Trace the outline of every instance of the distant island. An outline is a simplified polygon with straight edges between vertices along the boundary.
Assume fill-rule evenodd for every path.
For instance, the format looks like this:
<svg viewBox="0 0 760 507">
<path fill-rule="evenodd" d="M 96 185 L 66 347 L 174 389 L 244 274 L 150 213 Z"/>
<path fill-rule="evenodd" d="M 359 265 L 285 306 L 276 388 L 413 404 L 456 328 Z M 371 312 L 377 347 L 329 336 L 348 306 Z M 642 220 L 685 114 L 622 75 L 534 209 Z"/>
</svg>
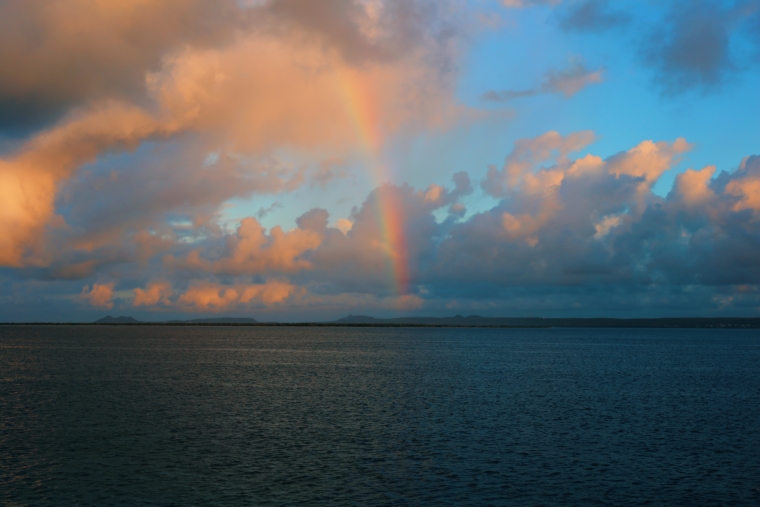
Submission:
<svg viewBox="0 0 760 507">
<path fill-rule="evenodd" d="M 532 317 L 483 317 L 478 315 L 445 317 L 417 317 L 379 318 L 363 315 L 349 315 L 338 320 L 317 322 L 312 321 L 290 322 L 261 322 L 253 318 L 237 317 L 223 317 L 180 320 L 154 321 L 141 321 L 129 316 L 114 317 L 109 315 L 93 322 L 5 322 L 0 325 L 77 325 L 172 326 L 241 326 L 280 327 L 408 327 L 431 328 L 658 328 L 701 328 L 760 329 L 760 318 L 723 317 L 711 318 L 638 318 L 628 319 L 606 318 L 554 318 Z"/>
</svg>

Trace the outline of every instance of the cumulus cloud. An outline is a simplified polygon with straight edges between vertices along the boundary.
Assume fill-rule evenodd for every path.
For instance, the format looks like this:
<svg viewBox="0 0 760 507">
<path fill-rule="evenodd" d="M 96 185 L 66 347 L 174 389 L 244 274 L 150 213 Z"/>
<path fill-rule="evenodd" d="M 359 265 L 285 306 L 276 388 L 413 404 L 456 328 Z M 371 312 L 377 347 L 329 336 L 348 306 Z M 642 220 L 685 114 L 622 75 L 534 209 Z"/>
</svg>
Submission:
<svg viewBox="0 0 760 507">
<path fill-rule="evenodd" d="M 743 161 L 739 169 L 725 185 L 725 191 L 732 196 L 736 197 L 737 199 L 733 206 L 733 211 L 752 210 L 756 212 L 760 211 L 760 156 L 748 157 Z"/>
<path fill-rule="evenodd" d="M 134 293 L 133 305 L 136 309 L 140 307 L 150 310 L 194 312 L 220 312 L 270 307 L 282 303 L 290 298 L 294 302 L 305 294 L 304 290 L 282 280 L 270 280 L 263 283 L 246 283 L 224 284 L 212 281 L 195 280 L 191 282 L 184 290 L 177 294 L 169 281 L 154 281 L 149 283 L 145 289 L 135 288 Z"/>
<path fill-rule="evenodd" d="M 135 288 L 134 293 L 133 305 L 136 307 L 145 306 L 150 307 L 159 304 L 167 305 L 171 303 L 169 299 L 173 294 L 173 290 L 171 284 L 165 281 L 156 281 L 148 284 L 148 285 L 145 289 Z"/>
<path fill-rule="evenodd" d="M 490 166 L 486 177 L 481 183 L 481 187 L 489 194 L 495 197 L 504 197 L 508 191 L 508 186 L 514 188 L 520 185 L 521 181 L 525 178 L 530 179 L 528 190 L 539 191 L 544 188 L 540 183 L 532 181 L 535 176 L 532 170 L 535 165 L 546 161 L 554 157 L 566 166 L 568 162 L 568 154 L 582 150 L 595 140 L 595 134 L 591 131 L 585 131 L 571 134 L 565 138 L 555 131 L 551 131 L 536 138 L 518 140 L 512 152 L 506 159 L 505 164 L 500 171 L 494 166 Z M 589 159 L 589 164 L 597 163 L 597 159 Z"/>
<path fill-rule="evenodd" d="M 405 185 L 384 184 L 371 192 L 364 203 L 332 227 L 328 211 L 316 208 L 300 216 L 293 231 L 264 230 L 254 218 L 244 219 L 234 234 L 208 236 L 190 243 L 172 242 L 166 260 L 129 272 L 144 288 L 134 289 L 133 307 L 150 311 L 215 312 L 242 311 L 271 312 L 297 311 L 315 318 L 327 311 L 341 313 L 349 309 L 491 312 L 517 297 L 516 308 L 561 312 L 564 304 L 583 312 L 620 310 L 630 306 L 687 311 L 689 300 L 718 312 L 753 304 L 760 296 L 760 261 L 755 253 L 760 246 L 760 157 L 747 157 L 734 172 L 719 172 L 712 166 L 680 172 L 666 197 L 653 193 L 652 187 L 664 173 L 674 168 L 691 146 L 686 140 L 645 141 L 605 159 L 588 152 L 596 136 L 592 131 L 563 135 L 550 131 L 542 136 L 517 141 L 501 168 L 491 168 L 479 185 L 499 202 L 494 206 L 465 218 L 464 200 L 473 190 L 467 173 L 458 173 L 449 186 L 436 184 L 420 189 Z M 113 283 L 87 286 L 79 297 L 101 308 L 112 304 Z"/>
<path fill-rule="evenodd" d="M 601 83 L 604 78 L 604 69 L 589 70 L 582 58 L 573 58 L 567 68 L 559 70 L 550 70 L 545 74 L 543 83 L 539 87 L 525 90 L 504 90 L 500 91 L 490 90 L 483 94 L 482 98 L 487 101 L 498 102 L 505 102 L 517 98 L 533 96 L 540 94 L 560 94 L 568 98 L 578 93 L 589 85 Z"/>
<path fill-rule="evenodd" d="M 301 257 L 305 252 L 315 249 L 320 245 L 322 238 L 318 232 L 307 228 L 299 228 L 286 232 L 279 226 L 273 227 L 267 237 L 265 230 L 256 219 L 249 217 L 242 220 L 236 234 L 226 237 L 225 255 L 212 261 L 203 258 L 199 249 L 193 250 L 183 259 L 178 259 L 171 255 L 165 257 L 164 262 L 167 267 L 184 270 L 233 275 L 248 274 L 258 274 L 274 272 L 283 273 L 295 272 L 305 269 L 311 269 L 312 265 Z"/>
<path fill-rule="evenodd" d="M 178 307 L 187 311 L 209 311 L 213 312 L 222 311 L 254 305 L 272 306 L 281 303 L 290 297 L 295 297 L 303 292 L 287 282 L 269 281 L 263 284 L 251 284 L 230 286 L 211 283 L 197 283 L 192 285 L 183 293 L 179 297 L 176 303 Z"/>
<path fill-rule="evenodd" d="M 113 299 L 115 283 L 109 283 L 105 284 L 93 283 L 92 288 L 88 285 L 83 287 L 80 297 L 80 299 L 87 302 L 93 307 L 109 309 L 113 308 Z"/>
<path fill-rule="evenodd" d="M 452 284 L 491 279 L 496 286 L 572 286 L 632 288 L 659 285 L 711 284 L 718 285 L 738 283 L 743 279 L 755 284 L 760 278 L 760 262 L 748 253 L 760 239 L 755 203 L 755 179 L 760 166 L 753 157 L 746 160 L 738 171 L 713 177 L 714 167 L 682 173 L 666 199 L 652 193 L 652 184 L 676 163 L 690 145 L 682 138 L 671 143 L 644 141 L 634 148 L 605 159 L 589 155 L 574 159 L 566 155 L 584 145 L 590 136 L 563 137 L 553 133 L 536 139 L 520 141 L 502 169 L 493 168 L 483 183 L 484 188 L 503 198 L 499 205 L 453 227 L 438 252 L 437 280 L 450 278 Z M 454 265 L 470 267 L 465 272 L 454 270 Z"/>
</svg>

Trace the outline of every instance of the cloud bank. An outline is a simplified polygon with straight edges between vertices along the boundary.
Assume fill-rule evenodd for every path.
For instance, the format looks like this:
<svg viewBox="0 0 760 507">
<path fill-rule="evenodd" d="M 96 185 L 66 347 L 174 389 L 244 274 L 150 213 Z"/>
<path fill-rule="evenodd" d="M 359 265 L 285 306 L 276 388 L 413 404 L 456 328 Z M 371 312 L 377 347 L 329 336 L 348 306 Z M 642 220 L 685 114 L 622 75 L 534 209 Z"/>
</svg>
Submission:
<svg viewBox="0 0 760 507">
<path fill-rule="evenodd" d="M 756 313 L 760 307 L 760 228 L 760 157 L 740 153 L 731 172 L 696 166 L 678 174 L 669 193 L 655 192 L 655 184 L 682 162 L 694 145 L 676 135 L 666 139 L 641 138 L 612 156 L 595 156 L 594 143 L 604 132 L 548 132 L 504 145 L 505 162 L 488 168 L 460 167 L 451 179 L 431 170 L 426 181 L 402 178 L 413 171 L 393 157 L 416 139 L 498 117 L 462 104 L 458 91 L 462 54 L 477 18 L 459 0 L 210 0 L 62 1 L 12 0 L 0 3 L 0 193 L 0 296 L 9 312 L 45 304 L 83 312 L 116 309 L 152 315 L 237 312 L 321 317 L 350 311 L 511 314 L 610 311 L 732 312 Z M 743 69 L 736 41 L 755 47 L 760 31 L 760 4 L 750 0 L 727 4 L 704 0 L 671 3 L 660 18 L 648 21 L 638 57 L 665 96 L 718 89 Z M 504 0 L 500 9 L 553 8 L 512 11 L 511 16 L 545 16 L 564 33 L 599 33 L 637 23 L 635 16 L 606 1 Z M 607 80 L 606 70 L 574 57 L 565 68 L 548 70 L 536 85 L 526 90 L 490 90 L 481 99 L 498 103 L 540 94 L 570 97 Z M 281 224 L 273 222 L 294 192 L 321 191 L 341 184 L 353 209 L 311 202 Z M 231 207 L 263 195 L 274 205 L 253 207 L 233 216 Z M 373 182 L 371 191 L 351 185 L 358 165 Z"/>
<path fill-rule="evenodd" d="M 316 208 L 299 217 L 297 227 L 287 232 L 278 226 L 266 231 L 253 216 L 243 219 L 234 233 L 216 235 L 189 244 L 175 241 L 130 278 L 118 283 L 136 283 L 148 276 L 156 279 L 134 289 L 133 299 L 124 303 L 142 309 L 204 312 L 302 310 L 351 308 L 361 302 L 362 308 L 441 311 L 449 309 L 482 311 L 500 307 L 520 293 L 520 302 L 544 300 L 555 305 L 613 305 L 640 304 L 666 301 L 671 310 L 699 296 L 701 304 L 718 311 L 733 302 L 759 303 L 760 263 L 755 252 L 760 245 L 760 156 L 746 157 L 735 171 L 717 174 L 714 165 L 677 174 L 673 188 L 665 197 L 653 193 L 653 185 L 693 147 L 686 140 L 646 141 L 608 158 L 577 154 L 587 150 L 597 136 L 591 131 L 563 135 L 552 131 L 541 136 L 517 141 L 501 167 L 493 166 L 479 183 L 482 190 L 498 200 L 491 209 L 468 215 L 463 203 L 475 192 L 467 173 L 459 173 L 448 186 L 432 185 L 425 189 L 389 184 L 376 188 L 346 220 L 351 227 L 331 227 L 328 211 Z M 401 246 L 389 239 L 380 207 L 390 204 L 404 216 Z M 110 300 L 114 285 L 85 288 L 89 303 L 102 307 Z M 400 288 L 393 279 L 399 257 L 406 263 L 408 283 Z M 602 304 L 595 299 L 611 293 L 616 296 Z"/>
</svg>

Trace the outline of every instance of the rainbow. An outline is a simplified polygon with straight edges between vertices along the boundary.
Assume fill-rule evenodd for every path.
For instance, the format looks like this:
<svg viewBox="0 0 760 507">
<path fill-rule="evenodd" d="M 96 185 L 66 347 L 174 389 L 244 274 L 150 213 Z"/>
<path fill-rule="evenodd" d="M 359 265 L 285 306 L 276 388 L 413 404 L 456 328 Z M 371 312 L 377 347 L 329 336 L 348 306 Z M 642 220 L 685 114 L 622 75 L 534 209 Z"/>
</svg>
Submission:
<svg viewBox="0 0 760 507">
<path fill-rule="evenodd" d="M 383 246 L 386 254 L 389 277 L 393 282 L 396 293 L 400 296 L 406 295 L 409 284 L 408 253 L 402 203 L 398 201 L 399 195 L 387 187 L 390 174 L 387 166 L 379 161 L 383 140 L 377 103 L 373 98 L 365 79 L 354 71 L 345 69 L 339 72 L 340 87 L 345 101 L 347 110 L 357 129 L 364 153 L 368 158 L 369 172 L 377 188 L 376 206 L 375 210 L 381 230 Z"/>
</svg>

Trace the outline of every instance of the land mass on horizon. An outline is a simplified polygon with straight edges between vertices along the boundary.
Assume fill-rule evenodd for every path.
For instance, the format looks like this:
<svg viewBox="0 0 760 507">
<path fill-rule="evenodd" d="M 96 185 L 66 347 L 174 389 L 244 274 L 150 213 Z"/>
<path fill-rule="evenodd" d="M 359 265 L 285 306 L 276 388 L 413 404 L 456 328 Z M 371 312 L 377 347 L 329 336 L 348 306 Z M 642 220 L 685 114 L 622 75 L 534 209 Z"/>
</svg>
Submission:
<svg viewBox="0 0 760 507">
<path fill-rule="evenodd" d="M 760 328 L 760 318 L 722 317 L 698 318 L 638 318 L 628 319 L 606 318 L 554 318 L 532 317 L 484 317 L 477 315 L 445 317 L 414 317 L 380 318 L 364 315 L 350 315 L 334 321 L 314 322 L 261 322 L 253 318 L 233 317 L 222 317 L 182 320 L 152 321 L 140 321 L 132 317 L 126 316 L 113 317 L 109 315 L 92 323 L 104 325 L 215 325 L 290 326 L 382 327 L 465 327 L 538 328 L 749 328 L 756 329 Z"/>
</svg>

